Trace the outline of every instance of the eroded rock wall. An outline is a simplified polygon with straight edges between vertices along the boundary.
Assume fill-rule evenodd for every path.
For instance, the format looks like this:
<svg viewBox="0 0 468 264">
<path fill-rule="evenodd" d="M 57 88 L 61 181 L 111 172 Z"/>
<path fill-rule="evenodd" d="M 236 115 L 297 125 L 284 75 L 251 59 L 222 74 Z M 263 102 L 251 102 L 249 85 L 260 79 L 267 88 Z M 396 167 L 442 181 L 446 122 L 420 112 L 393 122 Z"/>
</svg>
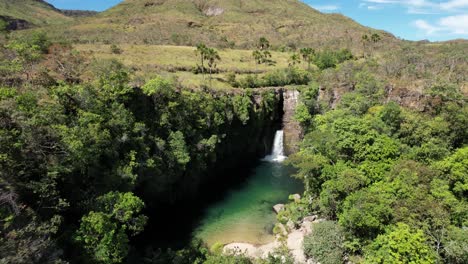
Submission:
<svg viewBox="0 0 468 264">
<path fill-rule="evenodd" d="M 299 102 L 299 98 L 300 94 L 299 91 L 295 90 L 283 89 L 283 120 L 284 142 L 284 149 L 286 155 L 290 155 L 297 152 L 299 149 L 299 144 L 302 139 L 303 135 L 303 130 L 299 122 L 294 119 L 295 110 Z"/>
</svg>

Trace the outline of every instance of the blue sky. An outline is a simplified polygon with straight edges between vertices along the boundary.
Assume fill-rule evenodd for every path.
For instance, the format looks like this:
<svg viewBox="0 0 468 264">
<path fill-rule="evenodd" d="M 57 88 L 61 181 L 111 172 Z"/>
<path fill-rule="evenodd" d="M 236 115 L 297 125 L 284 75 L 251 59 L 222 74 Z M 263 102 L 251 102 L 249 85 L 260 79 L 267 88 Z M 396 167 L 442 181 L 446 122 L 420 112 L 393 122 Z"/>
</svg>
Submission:
<svg viewBox="0 0 468 264">
<path fill-rule="evenodd" d="M 432 41 L 438 41 L 459 38 L 463 38 L 468 39 L 468 0 L 344 0 L 340 1 L 334 0 L 302 0 L 306 3 L 323 12 L 332 13 L 341 13 L 351 18 L 364 25 L 388 31 L 401 38 L 411 40 L 415 40 L 428 39 Z M 46 0 L 60 9 L 84 9 L 102 11 L 120 2 L 122 0 Z"/>
</svg>

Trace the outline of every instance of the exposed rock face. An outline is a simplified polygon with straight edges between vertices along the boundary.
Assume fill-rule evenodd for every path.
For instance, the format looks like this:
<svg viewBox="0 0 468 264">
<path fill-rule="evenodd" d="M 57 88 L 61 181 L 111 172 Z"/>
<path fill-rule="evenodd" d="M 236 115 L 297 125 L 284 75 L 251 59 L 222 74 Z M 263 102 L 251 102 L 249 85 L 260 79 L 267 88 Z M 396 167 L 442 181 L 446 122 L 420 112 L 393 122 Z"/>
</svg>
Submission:
<svg viewBox="0 0 468 264">
<path fill-rule="evenodd" d="M 403 106 L 419 111 L 425 111 L 426 107 L 430 102 L 430 98 L 419 91 L 410 90 L 405 88 L 395 88 L 392 86 L 387 86 L 386 88 L 387 102 L 393 101 Z"/>
<path fill-rule="evenodd" d="M 387 85 L 385 88 L 385 101 L 389 102 L 393 101 L 404 107 L 406 107 L 418 111 L 424 111 L 432 105 L 437 104 L 437 99 L 432 98 L 429 96 L 425 95 L 421 89 L 412 89 L 397 87 L 392 86 L 394 85 Z M 326 103 L 331 109 L 336 109 L 341 100 L 343 95 L 350 92 L 354 91 L 354 86 L 350 84 L 342 84 L 335 87 L 320 87 L 318 98 L 318 101 Z"/>
<path fill-rule="evenodd" d="M 7 23 L 6 30 L 10 31 L 27 29 L 32 27 L 33 25 L 27 21 L 25 20 L 12 18 L 4 16 L 0 16 L 0 20 L 2 20 L 6 22 Z"/>
<path fill-rule="evenodd" d="M 284 142 L 284 150 L 286 155 L 295 154 L 299 149 L 299 144 L 303 136 L 303 130 L 299 122 L 294 120 L 294 116 L 296 108 L 299 102 L 299 91 L 295 90 L 284 90 L 283 95 L 283 109 L 284 113 L 283 120 Z"/>
</svg>

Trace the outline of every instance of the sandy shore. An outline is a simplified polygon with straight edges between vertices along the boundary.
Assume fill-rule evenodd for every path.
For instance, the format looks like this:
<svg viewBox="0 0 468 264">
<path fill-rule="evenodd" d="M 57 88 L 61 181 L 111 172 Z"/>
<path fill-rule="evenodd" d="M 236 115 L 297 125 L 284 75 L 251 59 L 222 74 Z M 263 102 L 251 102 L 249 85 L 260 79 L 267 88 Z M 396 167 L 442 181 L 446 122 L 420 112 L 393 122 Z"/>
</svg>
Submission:
<svg viewBox="0 0 468 264">
<path fill-rule="evenodd" d="M 315 218 L 312 220 L 304 220 L 301 225 L 299 229 L 295 229 L 288 233 L 285 241 L 286 245 L 295 259 L 295 263 L 302 264 L 308 263 L 302 247 L 304 237 L 310 233 L 312 229 L 312 224 L 321 220 Z M 232 243 L 225 245 L 224 250 L 225 253 L 243 253 L 252 258 L 265 258 L 277 248 L 281 246 L 281 242 L 277 239 L 275 241 L 267 244 L 257 246 L 247 243 Z"/>
</svg>

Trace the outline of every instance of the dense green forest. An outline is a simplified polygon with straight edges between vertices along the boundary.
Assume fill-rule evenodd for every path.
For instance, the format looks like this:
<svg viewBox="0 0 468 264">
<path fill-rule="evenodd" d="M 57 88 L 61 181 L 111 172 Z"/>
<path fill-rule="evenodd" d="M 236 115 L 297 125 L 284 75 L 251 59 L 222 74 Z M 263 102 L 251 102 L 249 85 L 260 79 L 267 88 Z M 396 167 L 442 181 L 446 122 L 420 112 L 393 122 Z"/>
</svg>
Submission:
<svg viewBox="0 0 468 264">
<path fill-rule="evenodd" d="M 432 91 L 438 102 L 428 113 L 420 113 L 402 108 L 393 102 L 381 104 L 382 87 L 367 75 L 357 83 L 355 91 L 345 95 L 336 110 L 326 111 L 314 116 L 308 114 L 315 109 L 308 108 L 298 113 L 307 130 L 300 152 L 290 157 L 289 162 L 298 169 L 297 177 L 303 180 L 307 190 L 300 206 L 293 204 L 288 213 L 295 219 L 316 212 L 332 222 L 323 222 L 324 230 L 318 229 L 306 240 L 304 246 L 307 254 L 314 256 L 322 263 L 339 263 L 345 254 L 354 262 L 357 255 L 364 258 L 364 263 L 464 263 L 468 260 L 465 248 L 468 236 L 466 229 L 468 208 L 467 199 L 468 154 L 467 143 L 468 108 L 461 94 L 447 86 L 435 86 Z M 311 105 L 312 98 L 304 98 L 304 105 Z"/>
<path fill-rule="evenodd" d="M 154 209 L 164 204 L 171 204 L 195 194 L 204 181 L 215 171 L 233 169 L 241 164 L 229 155 L 257 156 L 265 151 L 262 142 L 269 132 L 277 113 L 278 99 L 274 91 L 269 90 L 258 93 L 262 101 L 255 101 L 253 92 L 248 90 L 237 95 L 195 92 L 180 88 L 172 81 L 157 76 L 140 88 L 129 87 L 129 72 L 117 61 L 101 61 L 92 65 L 95 76 L 90 82 L 81 83 L 72 77 L 56 80 L 46 71 L 36 72 L 31 69 L 45 61 L 51 46 L 44 34 L 35 34 L 25 38 L 8 41 L 3 50 L 2 71 L 3 86 L 0 90 L 1 126 L 1 202 L 2 235 L 1 258 L 9 263 L 54 262 L 63 256 L 61 248 L 81 246 L 87 255 L 68 256 L 76 262 L 96 261 L 106 263 L 120 263 L 130 251 L 130 239 L 142 231 L 148 219 L 144 214 L 146 208 Z M 23 71 L 35 72 L 24 79 L 16 79 Z M 59 64 L 71 62 L 66 58 L 54 62 Z"/>
<path fill-rule="evenodd" d="M 305 239 L 303 246 L 306 256 L 323 264 L 358 263 L 468 263 L 468 107 L 463 87 L 466 77 L 466 55 L 454 48 L 441 52 L 441 58 L 420 58 L 411 46 L 403 48 L 400 60 L 394 60 L 394 54 L 354 54 L 348 49 L 313 50 L 309 48 L 281 51 L 290 57 L 288 66 L 261 74 L 257 71 L 241 76 L 229 71 L 224 81 L 235 88 L 227 91 L 211 90 L 212 72 L 222 58 L 214 48 L 202 46 L 203 52 L 193 53 L 194 60 L 203 61 L 192 71 L 206 82 L 199 89 L 183 86 L 177 77 L 156 75 L 144 80 L 135 80 L 135 70 L 114 59 L 96 59 L 75 50 L 72 44 L 52 42 L 42 31 L 16 35 L 3 32 L 0 42 L 0 263 L 294 263 L 288 248 L 281 247 L 264 259 L 252 259 L 242 254 L 223 254 L 222 244 L 207 248 L 203 241 L 193 239 L 177 249 L 161 248 L 152 236 L 169 227 L 158 225 L 163 218 L 172 221 L 169 210 L 197 197 L 209 183 L 221 186 L 237 176 L 237 167 L 248 167 L 270 149 L 274 133 L 281 125 L 283 99 L 281 89 L 298 90 L 301 95 L 294 117 L 305 133 L 298 152 L 290 156 L 287 163 L 296 169 L 294 176 L 303 182 L 305 191 L 301 199 L 290 202 L 278 216 L 278 223 L 299 225 L 305 216 L 317 215 L 322 219 Z M 395 78 L 407 81 L 424 80 L 424 90 L 416 107 L 405 107 L 392 100 L 389 82 Z M 265 46 L 268 41 L 261 39 L 252 55 L 258 68 L 275 61 Z M 332 86 L 338 83 L 350 84 L 337 100 Z M 455 65 L 448 57 L 464 62 Z M 113 54 L 119 48 L 111 45 Z"/>
</svg>

